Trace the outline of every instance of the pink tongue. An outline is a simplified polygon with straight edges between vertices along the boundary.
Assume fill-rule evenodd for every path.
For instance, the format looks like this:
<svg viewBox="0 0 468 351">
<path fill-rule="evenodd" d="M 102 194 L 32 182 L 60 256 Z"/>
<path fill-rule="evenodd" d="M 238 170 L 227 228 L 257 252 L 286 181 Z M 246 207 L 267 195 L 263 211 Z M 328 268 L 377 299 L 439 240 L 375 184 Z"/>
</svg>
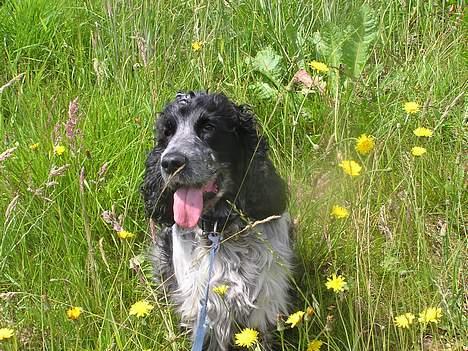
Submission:
<svg viewBox="0 0 468 351">
<path fill-rule="evenodd" d="M 202 212 L 203 206 L 203 193 L 202 189 L 190 188 L 179 188 L 174 194 L 174 205 L 173 203 L 174 221 L 180 226 L 186 228 L 191 228 L 196 226 L 198 222 Z"/>
</svg>

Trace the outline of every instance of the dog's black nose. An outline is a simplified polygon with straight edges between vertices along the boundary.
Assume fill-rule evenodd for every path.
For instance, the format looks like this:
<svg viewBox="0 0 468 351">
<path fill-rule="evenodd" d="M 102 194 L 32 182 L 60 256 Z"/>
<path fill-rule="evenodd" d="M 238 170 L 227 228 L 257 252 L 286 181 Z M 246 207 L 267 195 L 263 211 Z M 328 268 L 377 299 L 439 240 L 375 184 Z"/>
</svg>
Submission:
<svg viewBox="0 0 468 351">
<path fill-rule="evenodd" d="M 168 173 L 168 174 L 172 174 L 185 165 L 187 161 L 186 157 L 183 154 L 174 152 L 164 155 L 161 160 L 161 165 L 164 171 Z"/>
</svg>

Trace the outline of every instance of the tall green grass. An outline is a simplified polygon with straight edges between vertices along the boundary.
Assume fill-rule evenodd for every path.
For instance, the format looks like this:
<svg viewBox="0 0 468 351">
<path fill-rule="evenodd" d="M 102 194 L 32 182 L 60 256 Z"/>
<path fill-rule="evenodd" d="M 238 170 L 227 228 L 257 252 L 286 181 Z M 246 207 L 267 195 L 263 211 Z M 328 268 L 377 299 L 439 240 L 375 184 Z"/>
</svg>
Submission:
<svg viewBox="0 0 468 351">
<path fill-rule="evenodd" d="M 282 350 L 306 350 L 308 342 L 320 338 L 324 350 L 441 350 L 466 348 L 466 119 L 463 21 L 464 2 L 460 1 L 189 1 L 86 1 L 6 0 L 0 3 L 0 87 L 21 73 L 25 75 L 0 93 L 1 153 L 16 146 L 11 157 L 0 162 L 0 326 L 14 329 L 15 337 L 0 342 L 1 350 L 189 350 L 190 344 L 161 288 L 152 284 L 150 262 L 130 265 L 130 260 L 147 252 L 151 238 L 139 193 L 146 153 L 152 148 L 154 115 L 181 89 L 222 91 L 236 101 L 252 105 L 270 142 L 272 158 L 291 188 L 290 210 L 296 224 L 297 275 L 292 277 L 298 300 L 293 302 L 294 311 L 314 307 L 315 315 L 295 328 L 277 332 Z M 302 94 L 290 82 L 300 67 L 317 76 L 306 64 L 314 59 L 327 63 L 332 70 L 321 78 L 326 85 L 325 91 Z M 430 306 L 441 307 L 444 315 L 438 324 L 413 324 L 408 330 L 395 327 L 393 318 L 407 312 L 417 313 Z M 78 96 L 80 133 L 71 141 L 65 134 L 69 103 Z M 112 227 L 102 219 L 102 212 L 113 209 L 125 229 L 137 234 L 134 239 L 120 241 Z M 362 133 L 375 136 L 376 146 L 369 156 L 360 156 L 354 149 L 355 139 Z M 157 307 L 143 320 L 128 315 L 131 304 L 144 298 Z M 337 271 L 347 279 L 349 289 L 337 295 L 325 287 L 326 278 Z M 362 175 L 351 179 L 337 166 L 342 159 L 353 159 L 363 165 Z M 251 62 L 264 50 L 276 64 L 272 72 L 259 69 Z M 348 219 L 334 220 L 329 213 L 335 203 L 349 208 Z M 421 112 L 408 116 L 403 110 L 403 102 L 419 101 Z M 435 130 L 430 139 L 417 138 L 412 132 L 419 125 Z M 75 321 L 67 320 L 66 309 L 81 305 L 84 313 Z M 418 159 L 409 154 L 414 145 L 424 146 L 428 152 Z M 63 156 L 54 155 L 53 148 L 57 143 L 67 147 Z M 190 44 L 201 40 L 203 48 L 195 53 Z M 51 175 L 51 169 L 66 166 L 62 175 Z M 28 147 L 39 142 L 36 151 Z"/>
</svg>

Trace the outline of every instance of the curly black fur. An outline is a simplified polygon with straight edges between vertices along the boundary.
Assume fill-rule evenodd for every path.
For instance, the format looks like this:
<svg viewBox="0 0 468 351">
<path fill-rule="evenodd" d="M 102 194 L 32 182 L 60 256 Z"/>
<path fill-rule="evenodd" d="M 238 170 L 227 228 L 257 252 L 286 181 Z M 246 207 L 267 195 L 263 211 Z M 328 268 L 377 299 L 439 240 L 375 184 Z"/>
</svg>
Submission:
<svg viewBox="0 0 468 351">
<path fill-rule="evenodd" d="M 158 118 L 156 124 L 157 135 L 155 148 L 149 153 L 146 163 L 146 172 L 141 190 L 144 198 L 147 215 L 155 220 L 158 224 L 170 225 L 174 224 L 172 208 L 174 190 L 166 185 L 162 175 L 160 166 L 161 156 L 181 118 L 193 118 L 194 136 L 199 137 L 212 152 L 220 163 L 227 164 L 233 183 L 222 199 L 235 204 L 238 209 L 250 218 L 256 220 L 263 219 L 272 215 L 279 215 L 285 211 L 287 203 L 287 192 L 285 183 L 277 173 L 272 163 L 268 157 L 268 147 L 264 137 L 259 134 L 253 113 L 246 105 L 237 105 L 221 94 L 195 93 L 191 92 L 187 94 L 178 94 L 175 101 L 168 104 Z M 220 201 L 210 213 L 205 213 L 204 218 L 217 217 L 229 214 L 234 216 L 227 201 Z M 198 122 L 204 119 L 209 119 L 214 125 L 214 130 L 206 132 L 198 129 Z M 197 113 L 195 117 L 193 111 Z"/>
</svg>

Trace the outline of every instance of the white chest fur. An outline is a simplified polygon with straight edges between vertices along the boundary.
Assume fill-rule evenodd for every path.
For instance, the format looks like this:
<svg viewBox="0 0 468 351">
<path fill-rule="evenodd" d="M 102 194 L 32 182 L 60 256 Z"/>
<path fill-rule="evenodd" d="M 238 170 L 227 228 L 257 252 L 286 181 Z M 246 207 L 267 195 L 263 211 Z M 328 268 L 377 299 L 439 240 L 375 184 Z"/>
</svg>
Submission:
<svg viewBox="0 0 468 351">
<path fill-rule="evenodd" d="M 196 243 L 195 238 L 203 233 L 200 228 L 187 230 L 182 228 L 175 224 L 172 226 L 173 244 L 173 253 L 172 257 L 174 270 L 179 287 L 181 287 L 186 281 L 191 279 L 188 277 L 194 273 L 193 269 L 191 268 L 193 264 L 192 259 L 192 253 Z"/>
<path fill-rule="evenodd" d="M 229 287 L 226 296 L 222 299 L 211 291 L 208 306 L 208 315 L 213 328 L 224 328 L 224 332 L 220 329 L 219 334 L 226 334 L 227 329 L 232 322 L 232 316 L 236 316 L 236 322 L 264 331 L 269 324 L 274 323 L 278 313 L 287 313 L 289 281 L 292 255 L 289 239 L 290 218 L 285 212 L 280 218 L 260 225 L 241 234 L 231 236 L 222 242 L 214 263 L 211 287 L 224 283 Z M 202 232 L 199 228 L 187 230 L 174 225 L 172 229 L 173 249 L 172 256 L 174 271 L 178 286 L 173 295 L 184 323 L 190 326 L 197 320 L 200 304 L 207 283 L 209 248 L 206 239 L 202 239 Z"/>
</svg>

